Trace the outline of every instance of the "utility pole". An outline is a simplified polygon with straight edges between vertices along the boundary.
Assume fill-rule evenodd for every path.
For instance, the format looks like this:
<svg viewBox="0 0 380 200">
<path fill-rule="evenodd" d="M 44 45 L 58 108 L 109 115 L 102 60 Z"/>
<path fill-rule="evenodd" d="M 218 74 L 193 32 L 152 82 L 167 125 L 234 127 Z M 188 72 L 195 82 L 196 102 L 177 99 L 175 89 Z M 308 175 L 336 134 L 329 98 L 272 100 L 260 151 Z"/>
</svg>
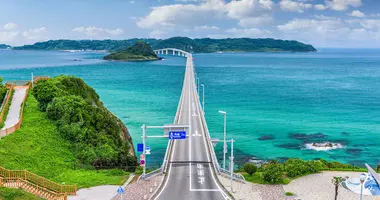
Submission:
<svg viewBox="0 0 380 200">
<path fill-rule="evenodd" d="M 146 154 L 146 140 L 145 142 L 146 138 L 146 126 L 144 123 L 142 126 L 143 143 L 143 153 L 145 164 L 144 162 L 143 171 L 143 179 L 145 179 L 146 171 L 146 161 L 147 163 Z"/>
<path fill-rule="evenodd" d="M 205 96 L 204 84 L 201 84 L 203 93 L 202 97 L 202 101 L 203 113 L 205 112 L 205 105 L 204 98 L 205 100 L 204 94 Z"/>
<path fill-rule="evenodd" d="M 32 88 L 34 85 L 34 77 L 33 72 L 31 72 L 31 76 Z"/>
<path fill-rule="evenodd" d="M 220 111 L 218 112 L 224 115 L 224 138 L 223 153 L 223 168 L 226 169 L 225 164 L 226 166 L 226 155 L 227 151 L 226 136 L 226 112 L 224 111 Z"/>
<path fill-rule="evenodd" d="M 234 161 L 233 148 L 234 148 L 233 145 L 234 141 L 235 140 L 231 139 L 231 150 L 230 165 L 230 177 L 231 175 L 230 179 L 231 178 L 230 180 L 231 192 L 233 192 L 233 188 L 232 184 L 233 180 L 233 173 L 234 163 L 233 159 Z"/>
</svg>

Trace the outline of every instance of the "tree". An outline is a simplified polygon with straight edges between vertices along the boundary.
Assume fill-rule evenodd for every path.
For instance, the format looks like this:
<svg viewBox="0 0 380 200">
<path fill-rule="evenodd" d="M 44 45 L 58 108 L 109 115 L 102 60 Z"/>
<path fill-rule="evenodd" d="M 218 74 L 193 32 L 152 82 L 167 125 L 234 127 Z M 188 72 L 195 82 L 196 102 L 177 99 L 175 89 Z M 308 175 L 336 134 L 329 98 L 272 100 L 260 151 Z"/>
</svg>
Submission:
<svg viewBox="0 0 380 200">
<path fill-rule="evenodd" d="M 247 173 L 251 176 L 257 171 L 257 166 L 252 163 L 246 163 L 244 166 L 244 171 Z"/>
<path fill-rule="evenodd" d="M 333 199 L 337 200 L 338 192 L 338 190 L 340 182 L 342 182 L 342 177 L 333 177 L 332 182 L 334 184 L 335 188 L 335 198 Z"/>
</svg>

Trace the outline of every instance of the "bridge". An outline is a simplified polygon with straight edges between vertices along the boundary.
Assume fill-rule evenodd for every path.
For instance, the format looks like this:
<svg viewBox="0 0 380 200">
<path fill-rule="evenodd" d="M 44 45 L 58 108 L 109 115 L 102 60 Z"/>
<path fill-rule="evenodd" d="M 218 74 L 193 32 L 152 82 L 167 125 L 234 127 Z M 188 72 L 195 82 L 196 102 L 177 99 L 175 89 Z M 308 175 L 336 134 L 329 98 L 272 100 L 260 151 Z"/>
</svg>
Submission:
<svg viewBox="0 0 380 200">
<path fill-rule="evenodd" d="M 157 54 L 168 54 L 170 50 L 174 56 L 175 55 L 186 57 L 186 67 L 182 91 L 174 122 L 174 126 L 178 126 L 182 125 L 189 127 L 187 133 L 187 138 L 183 140 L 169 140 L 163 164 L 160 169 L 145 175 L 143 178 L 148 178 L 158 173 L 165 173 L 165 178 L 153 199 L 165 200 L 178 199 L 201 199 L 214 200 L 231 199 L 228 193 L 218 180 L 218 175 L 231 176 L 230 171 L 223 169 L 219 166 L 202 108 L 200 102 L 196 87 L 193 58 L 192 54 L 179 49 L 169 48 L 154 50 Z M 232 174 L 234 179 L 238 181 L 245 181 L 243 176 L 239 174 Z"/>
</svg>

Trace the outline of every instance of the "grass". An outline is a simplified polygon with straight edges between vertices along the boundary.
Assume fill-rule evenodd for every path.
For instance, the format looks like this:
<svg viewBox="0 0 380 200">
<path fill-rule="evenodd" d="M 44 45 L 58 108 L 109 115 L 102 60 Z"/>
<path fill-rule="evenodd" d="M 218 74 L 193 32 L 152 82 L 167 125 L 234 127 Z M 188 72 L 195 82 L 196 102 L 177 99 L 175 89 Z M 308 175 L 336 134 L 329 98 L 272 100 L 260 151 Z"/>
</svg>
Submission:
<svg viewBox="0 0 380 200">
<path fill-rule="evenodd" d="M 38 175 L 42 176 L 58 183 L 73 184 L 77 184 L 77 188 L 85 188 L 100 185 L 121 185 L 129 178 L 129 173 L 119 170 L 101 170 L 79 169 L 75 167 L 76 160 L 71 149 L 71 144 L 60 136 L 55 124 L 47 118 L 46 114 L 40 111 L 37 107 L 37 100 L 31 95 L 29 95 L 24 110 L 24 118 L 20 130 L 10 135 L 5 137 L 0 140 L 0 165 L 8 169 L 19 170 L 25 169 Z"/>
<path fill-rule="evenodd" d="M 2 187 L 0 187 L 0 200 L 41 200 L 41 198 L 39 198 L 29 193 L 27 193 L 22 190 L 18 189 L 14 189 Z"/>
<path fill-rule="evenodd" d="M 261 172 L 257 172 L 255 173 L 251 176 L 247 173 L 245 172 L 241 172 L 241 173 L 244 177 L 246 181 L 259 184 L 271 184 L 265 181 L 261 178 Z"/>
</svg>

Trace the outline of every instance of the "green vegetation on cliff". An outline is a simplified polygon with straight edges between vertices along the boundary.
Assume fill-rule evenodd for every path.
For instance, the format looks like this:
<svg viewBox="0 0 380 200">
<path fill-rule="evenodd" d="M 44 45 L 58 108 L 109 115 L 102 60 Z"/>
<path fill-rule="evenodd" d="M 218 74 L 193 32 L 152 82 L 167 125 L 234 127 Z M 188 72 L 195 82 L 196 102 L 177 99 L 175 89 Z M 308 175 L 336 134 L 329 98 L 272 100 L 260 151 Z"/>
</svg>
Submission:
<svg viewBox="0 0 380 200">
<path fill-rule="evenodd" d="M 112 53 L 104 57 L 105 60 L 109 60 L 128 61 L 135 61 L 154 60 L 158 60 L 159 58 L 153 51 L 153 49 L 146 43 L 142 41 L 138 41 L 134 45 L 123 50 L 118 51 L 114 53 Z"/>
<path fill-rule="evenodd" d="M 0 75 L 0 107 L 2 103 L 7 92 L 7 90 L 3 84 L 2 85 L 3 79 Z"/>
<path fill-rule="evenodd" d="M 279 52 L 283 51 L 294 52 L 304 52 L 317 51 L 313 46 L 296 41 L 290 40 L 279 40 L 268 38 L 262 39 L 240 38 L 213 39 L 209 38 L 193 39 L 186 37 L 173 37 L 171 38 L 162 40 L 152 39 L 143 39 L 115 40 L 51 40 L 44 42 L 39 42 L 35 44 L 18 47 L 14 47 L 13 49 L 22 50 L 106 50 L 112 52 L 128 48 L 138 41 L 142 41 L 147 43 L 154 49 L 169 47 L 180 49 L 191 52 L 198 53 L 208 53 L 221 51 L 230 52 Z"/>
<path fill-rule="evenodd" d="M 61 136 L 73 144 L 72 150 L 80 166 L 91 166 L 97 168 L 127 168 L 133 172 L 137 164 L 137 159 L 135 155 L 131 138 L 125 125 L 115 116 L 105 108 L 94 90 L 81 79 L 70 76 L 59 76 L 51 79 L 38 81 L 33 90 L 33 94 L 39 103 L 39 108 L 46 113 L 48 118 L 54 121 Z"/>
<path fill-rule="evenodd" d="M 21 170 L 25 169 L 38 175 L 42 176 L 58 183 L 73 184 L 77 184 L 77 188 L 85 188 L 93 186 L 108 184 L 117 185 L 123 184 L 128 178 L 128 173 L 121 170 L 114 169 L 108 170 L 95 170 L 93 167 L 80 165 L 73 150 L 75 145 L 63 137 L 54 122 L 48 118 L 47 114 L 41 111 L 38 105 L 39 104 L 32 94 L 29 94 L 24 111 L 24 116 L 21 127 L 18 131 L 0 139 L 0 166 L 14 170 Z"/>
</svg>

